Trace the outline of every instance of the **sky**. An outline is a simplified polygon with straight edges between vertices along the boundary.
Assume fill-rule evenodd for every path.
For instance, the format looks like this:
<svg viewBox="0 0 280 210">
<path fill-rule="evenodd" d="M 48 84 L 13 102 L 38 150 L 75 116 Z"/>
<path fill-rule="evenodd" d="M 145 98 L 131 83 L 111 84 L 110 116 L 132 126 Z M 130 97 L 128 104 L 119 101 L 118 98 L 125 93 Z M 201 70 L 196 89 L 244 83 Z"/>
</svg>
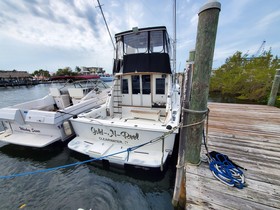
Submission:
<svg viewBox="0 0 280 210">
<path fill-rule="evenodd" d="M 0 0 L 0 70 L 19 70 L 31 72 L 40 69 L 56 72 L 58 68 L 70 67 L 74 70 L 76 66 L 97 67 L 103 67 L 108 73 L 112 72 L 114 52 L 112 43 L 96 0 Z M 223 64 L 226 58 L 233 55 L 237 50 L 254 56 L 260 50 L 271 50 L 273 55 L 280 55 L 280 0 L 218 0 L 221 4 L 213 64 L 213 68 L 217 68 Z M 172 40 L 174 27 L 173 20 L 173 0 L 100 0 L 105 17 L 112 35 L 137 27 L 166 26 Z M 184 71 L 189 52 L 195 48 L 199 10 L 208 0 L 177 0 L 176 23 L 176 55 L 177 71 Z"/>
</svg>

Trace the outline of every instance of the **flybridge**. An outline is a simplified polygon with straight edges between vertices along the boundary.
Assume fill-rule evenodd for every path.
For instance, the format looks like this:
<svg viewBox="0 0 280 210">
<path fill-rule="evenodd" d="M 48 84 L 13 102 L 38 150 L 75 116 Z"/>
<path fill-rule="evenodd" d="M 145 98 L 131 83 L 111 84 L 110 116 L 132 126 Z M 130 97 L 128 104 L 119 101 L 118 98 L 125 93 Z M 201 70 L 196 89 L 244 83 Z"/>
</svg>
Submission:
<svg viewBox="0 0 280 210">
<path fill-rule="evenodd" d="M 154 27 L 138 29 L 139 28 L 133 28 L 133 30 L 123 32 L 115 35 L 117 46 L 115 58 L 113 73 L 124 73 L 147 72 L 151 72 L 160 73 L 171 74 L 170 59 L 170 55 L 169 55 L 171 51 L 170 42 L 166 29 L 166 27 L 161 26 L 159 27 Z"/>
</svg>

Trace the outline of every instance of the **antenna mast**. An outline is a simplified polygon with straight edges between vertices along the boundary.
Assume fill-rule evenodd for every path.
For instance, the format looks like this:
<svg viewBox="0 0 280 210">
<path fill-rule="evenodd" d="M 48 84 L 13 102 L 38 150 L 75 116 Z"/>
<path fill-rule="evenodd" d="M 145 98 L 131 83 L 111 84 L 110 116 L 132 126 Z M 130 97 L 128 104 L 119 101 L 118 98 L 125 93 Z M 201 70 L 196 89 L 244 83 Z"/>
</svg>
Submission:
<svg viewBox="0 0 280 210">
<path fill-rule="evenodd" d="M 102 8 L 102 4 L 101 6 L 99 0 L 97 0 L 98 4 L 98 8 L 99 7 L 104 20 L 107 30 L 111 39 L 112 44 L 115 51 L 115 47 L 114 42 L 112 37 L 108 26 L 106 21 Z"/>
<path fill-rule="evenodd" d="M 173 33 L 174 31 L 173 38 L 173 71 L 176 75 L 176 0 L 174 0 L 173 4 L 174 2 L 173 10 L 174 8 L 173 15 L 174 27 L 173 31 L 174 29 Z"/>
</svg>

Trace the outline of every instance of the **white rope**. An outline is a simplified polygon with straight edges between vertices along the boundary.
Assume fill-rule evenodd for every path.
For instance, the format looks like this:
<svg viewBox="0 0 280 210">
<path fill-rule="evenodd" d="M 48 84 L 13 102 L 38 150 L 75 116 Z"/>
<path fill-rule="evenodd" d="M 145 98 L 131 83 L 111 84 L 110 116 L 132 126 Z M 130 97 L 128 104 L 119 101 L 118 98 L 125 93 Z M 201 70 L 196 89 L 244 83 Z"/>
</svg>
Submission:
<svg viewBox="0 0 280 210">
<path fill-rule="evenodd" d="M 204 114 L 208 113 L 209 109 L 200 111 L 196 110 L 189 109 L 182 107 L 182 111 L 195 114 Z"/>
</svg>

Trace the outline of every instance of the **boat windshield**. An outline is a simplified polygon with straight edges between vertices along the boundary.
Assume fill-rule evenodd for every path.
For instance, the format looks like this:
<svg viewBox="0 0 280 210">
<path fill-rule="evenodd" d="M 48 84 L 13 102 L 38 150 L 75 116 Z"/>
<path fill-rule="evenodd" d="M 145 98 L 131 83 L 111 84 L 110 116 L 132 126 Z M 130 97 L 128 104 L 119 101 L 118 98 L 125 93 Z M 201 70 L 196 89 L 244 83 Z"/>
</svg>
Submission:
<svg viewBox="0 0 280 210">
<path fill-rule="evenodd" d="M 124 36 L 124 53 L 127 54 L 143 53 L 147 53 L 148 51 L 148 32 L 141 32 L 143 33 L 135 34 L 131 34 Z"/>
<path fill-rule="evenodd" d="M 98 87 L 104 89 L 109 88 L 109 86 L 101 80 L 99 79 L 95 79 L 93 80 L 84 80 L 76 81 L 73 83 L 72 83 L 75 88 L 87 88 Z"/>
<path fill-rule="evenodd" d="M 61 92 L 63 93 L 67 93 L 68 88 L 76 88 L 87 89 L 91 89 L 98 88 L 100 90 L 106 89 L 111 87 L 100 79 L 89 79 L 87 80 L 82 80 L 71 82 L 66 82 L 60 89 Z"/>
</svg>

